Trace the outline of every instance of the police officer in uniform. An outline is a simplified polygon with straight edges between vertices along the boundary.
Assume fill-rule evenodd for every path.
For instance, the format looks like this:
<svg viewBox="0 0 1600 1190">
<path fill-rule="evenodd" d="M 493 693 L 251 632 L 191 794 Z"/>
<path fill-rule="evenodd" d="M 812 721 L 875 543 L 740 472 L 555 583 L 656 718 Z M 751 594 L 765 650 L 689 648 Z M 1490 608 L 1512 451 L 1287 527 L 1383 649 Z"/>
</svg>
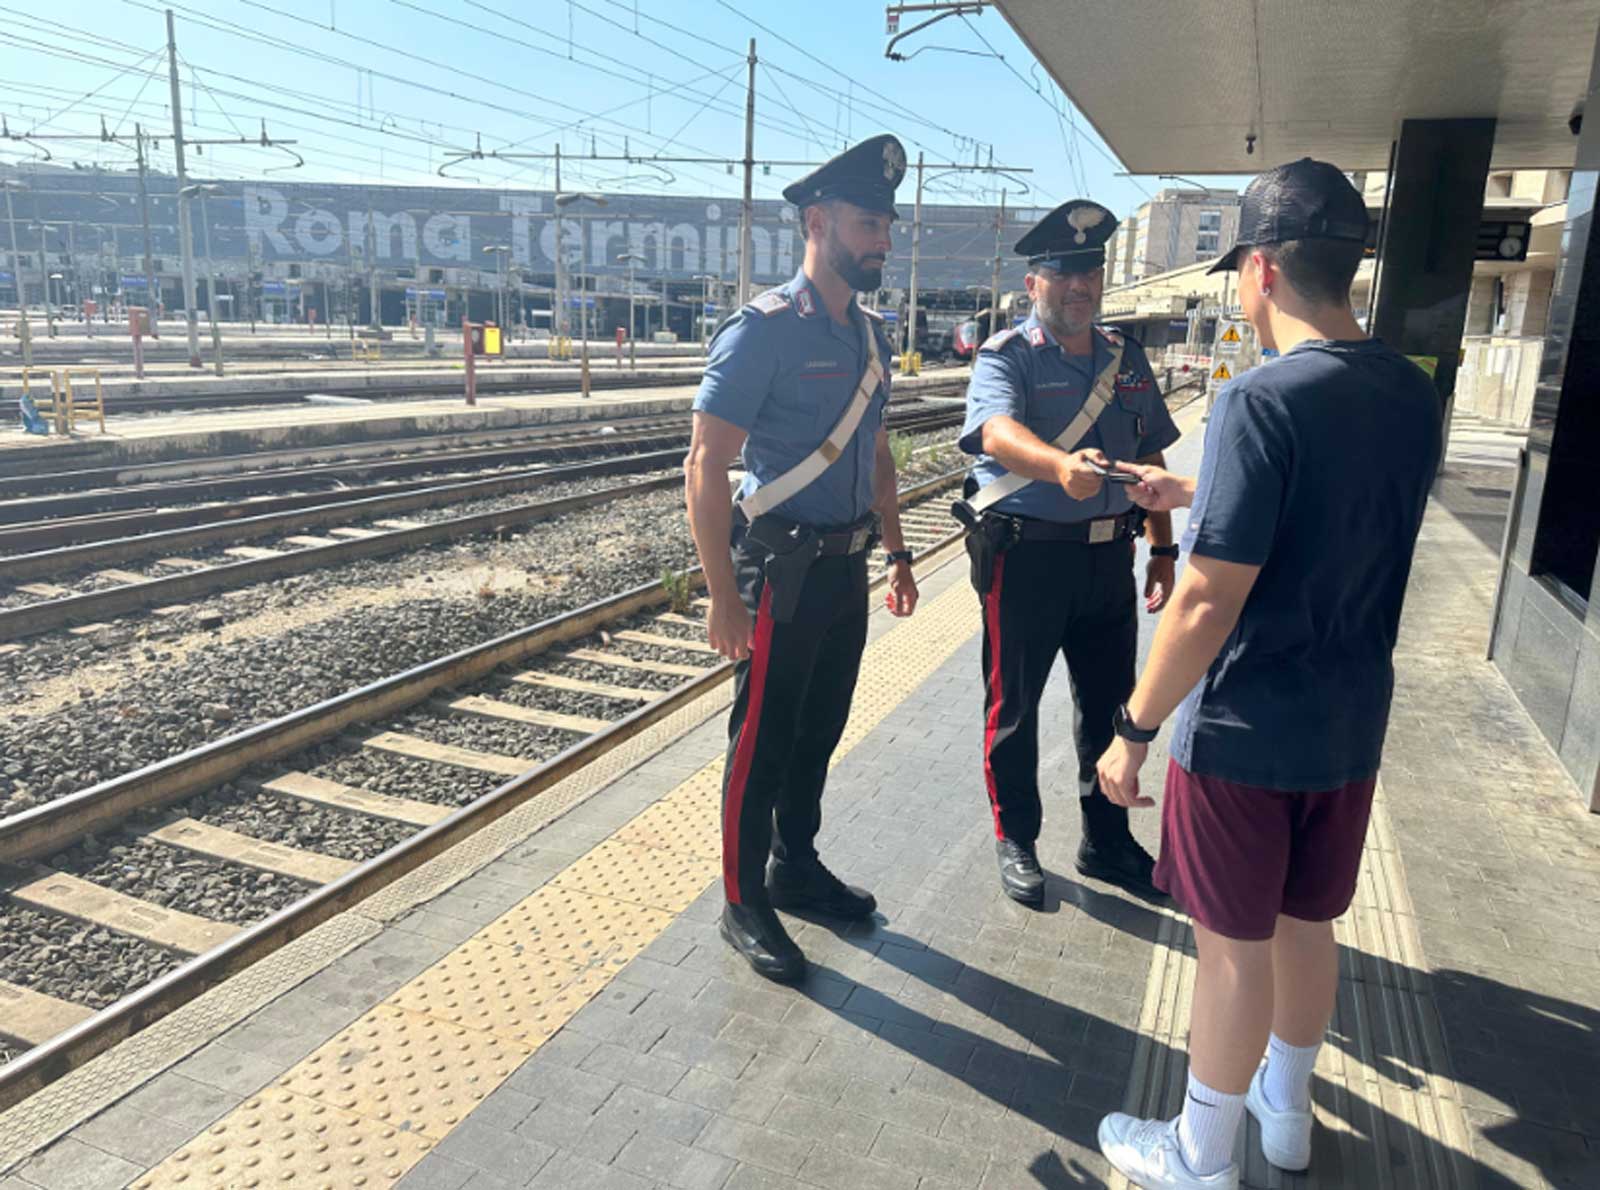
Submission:
<svg viewBox="0 0 1600 1190">
<path fill-rule="evenodd" d="M 1045 885 L 1035 848 L 1043 817 L 1037 778 L 1039 703 L 1056 656 L 1064 655 L 1072 690 L 1083 838 L 1076 871 L 1153 897 L 1152 859 L 1129 833 L 1126 809 L 1109 801 L 1097 784 L 1096 761 L 1113 737 L 1113 713 L 1133 690 L 1137 640 L 1134 540 L 1144 525 L 1153 544 L 1144 589 L 1147 611 L 1157 612 L 1172 590 L 1176 552 L 1168 514 L 1143 514 L 1104 473 L 1113 461 L 1151 462 L 1178 437 L 1140 345 L 1094 322 L 1100 308 L 1106 243 L 1118 224 L 1109 210 L 1091 201 L 1073 200 L 1052 211 L 1014 245 L 1029 262 L 1026 283 L 1034 311 L 1022 325 L 991 335 L 976 355 L 960 444 L 977 458 L 956 514 L 975 526 L 968 540 L 975 586 L 982 599 L 985 694 L 984 777 L 995 825 L 1002 888 L 1025 905 L 1041 902 Z"/>
<path fill-rule="evenodd" d="M 906 172 L 905 150 L 894 136 L 880 135 L 851 148 L 783 191 L 797 207 L 805 244 L 803 268 L 793 279 L 744 306 L 717 331 L 694 407 L 692 444 L 686 461 L 688 514 L 710 595 L 709 641 L 737 664 L 723 792 L 722 841 L 725 902 L 722 937 L 762 975 L 784 982 L 801 977 L 805 961 L 773 908 L 803 909 L 852 920 L 869 917 L 877 906 L 869 892 L 846 885 L 825 867 L 815 851 L 827 765 L 846 724 L 866 635 L 869 556 L 881 538 L 891 573 L 887 604 L 895 615 L 910 615 L 918 597 L 899 521 L 895 471 L 882 418 L 889 393 L 890 345 L 879 316 L 858 306 L 855 293 L 879 289 L 895 216 L 894 191 Z M 728 467 L 740 459 L 746 475 L 730 510 Z"/>
</svg>

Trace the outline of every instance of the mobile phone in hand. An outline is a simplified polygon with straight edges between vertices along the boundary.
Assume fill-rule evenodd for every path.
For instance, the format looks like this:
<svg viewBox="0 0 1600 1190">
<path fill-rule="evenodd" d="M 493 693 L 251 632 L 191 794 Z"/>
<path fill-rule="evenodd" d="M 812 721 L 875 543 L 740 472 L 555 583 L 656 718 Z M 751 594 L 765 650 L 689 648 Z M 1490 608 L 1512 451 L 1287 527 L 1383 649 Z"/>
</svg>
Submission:
<svg viewBox="0 0 1600 1190">
<path fill-rule="evenodd" d="M 1090 460 L 1086 460 L 1089 467 L 1107 483 L 1132 485 L 1140 482 L 1139 477 L 1127 472 L 1103 467 Z"/>
</svg>

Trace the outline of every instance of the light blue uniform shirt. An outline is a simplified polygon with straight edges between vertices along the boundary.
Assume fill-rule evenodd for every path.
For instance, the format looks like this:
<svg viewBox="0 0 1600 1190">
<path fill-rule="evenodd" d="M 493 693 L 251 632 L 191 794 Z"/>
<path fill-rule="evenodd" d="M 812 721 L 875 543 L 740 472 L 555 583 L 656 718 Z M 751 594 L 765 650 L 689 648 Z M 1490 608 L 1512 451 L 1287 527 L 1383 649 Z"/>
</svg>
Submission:
<svg viewBox="0 0 1600 1190">
<path fill-rule="evenodd" d="M 1092 356 L 1067 354 L 1033 314 L 1018 327 L 992 336 L 978 351 L 966 398 L 966 417 L 959 443 L 964 452 L 978 456 L 971 473 L 982 487 L 1007 473 L 999 463 L 982 452 L 982 426 L 993 416 L 1005 415 L 1021 423 L 1047 443 L 1060 435 L 1086 402 L 1099 371 L 1109 362 L 1111 347 L 1099 331 L 1094 332 Z M 1115 380 L 1114 399 L 1075 449 L 1099 448 L 1113 461 L 1132 461 L 1165 449 L 1181 436 L 1167 410 L 1141 346 L 1125 338 L 1121 365 Z M 1080 501 L 1069 497 L 1060 485 L 1039 480 L 995 504 L 996 512 L 1067 523 L 1124 513 L 1133 507 L 1121 485 L 1103 484 L 1096 496 Z"/>
<path fill-rule="evenodd" d="M 737 426 L 749 434 L 741 454 L 746 473 L 740 499 L 780 476 L 816 449 L 842 417 L 868 364 L 864 324 L 876 335 L 885 375 L 845 450 L 816 480 L 773 510 L 779 516 L 816 527 L 839 527 L 862 519 L 871 510 L 876 441 L 889 395 L 890 345 L 879 318 L 862 313 L 852 297 L 848 325 L 835 324 L 803 270 L 794 279 L 741 308 L 717 332 L 693 407 Z"/>
</svg>

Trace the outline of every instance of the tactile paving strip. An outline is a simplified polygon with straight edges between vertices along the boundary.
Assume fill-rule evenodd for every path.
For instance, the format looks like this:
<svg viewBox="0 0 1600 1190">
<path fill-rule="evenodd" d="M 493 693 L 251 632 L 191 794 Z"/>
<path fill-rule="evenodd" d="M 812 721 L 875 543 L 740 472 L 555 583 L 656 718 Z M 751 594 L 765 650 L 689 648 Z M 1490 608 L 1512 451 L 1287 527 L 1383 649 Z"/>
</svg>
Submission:
<svg viewBox="0 0 1600 1190">
<path fill-rule="evenodd" d="M 391 1187 L 432 1148 L 432 1140 L 279 1088 L 247 1101 L 133 1185 L 134 1190 L 166 1190 L 170 1187 L 243 1188 L 292 1185 L 322 1188 Z"/>
<path fill-rule="evenodd" d="M 582 976 L 584 968 L 516 946 L 501 946 L 474 936 L 398 990 L 391 999 L 394 1005 L 447 1022 L 491 1033 L 532 1049 L 554 1031 L 537 1010 Z"/>
<path fill-rule="evenodd" d="M 441 1140 L 472 1108 L 516 1069 L 533 1047 L 476 1029 L 446 1024 L 432 1017 L 385 1004 L 306 1058 L 279 1084 L 282 1089 L 388 1124 L 400 1130 Z"/>
<path fill-rule="evenodd" d="M 671 923 L 672 915 L 664 911 L 563 886 L 547 885 L 540 895 L 531 896 L 484 929 L 478 937 L 501 946 L 521 946 L 530 951 L 581 967 L 614 966 L 633 957 Z"/>
<path fill-rule="evenodd" d="M 652 848 L 612 838 L 603 843 L 552 878 L 551 883 L 662 910 L 672 914 L 680 912 L 696 899 L 720 870 L 720 862 L 700 859 L 659 848 Z"/>
<path fill-rule="evenodd" d="M 451 1069 L 444 1089 L 452 1100 L 493 1091 L 510 1071 L 509 1054 L 534 1050 L 605 986 L 617 971 L 717 877 L 719 862 L 678 847 L 697 819 L 714 838 L 723 761 L 718 759 L 691 776 L 613 835 L 369 1012 L 332 1042 L 293 1067 L 271 1092 L 230 1113 L 194 1143 L 175 1153 L 136 1184 L 143 1190 L 179 1185 L 242 1185 L 386 1186 L 399 1178 L 451 1124 L 446 1110 L 427 1116 L 426 1130 L 402 1132 L 393 1125 L 396 1076 L 409 1088 L 422 1080 L 405 1074 L 404 1050 L 418 1037 L 439 1038 L 439 1064 L 458 1063 L 471 1073 Z M 869 646 L 849 726 L 834 759 L 835 763 L 944 662 L 977 628 L 977 605 L 963 585 L 955 585 Z M 212 1182 L 189 1180 L 201 1169 L 220 1168 Z M 420 1022 L 401 1031 L 395 1013 Z M 580 939 L 594 940 L 586 954 Z"/>
</svg>

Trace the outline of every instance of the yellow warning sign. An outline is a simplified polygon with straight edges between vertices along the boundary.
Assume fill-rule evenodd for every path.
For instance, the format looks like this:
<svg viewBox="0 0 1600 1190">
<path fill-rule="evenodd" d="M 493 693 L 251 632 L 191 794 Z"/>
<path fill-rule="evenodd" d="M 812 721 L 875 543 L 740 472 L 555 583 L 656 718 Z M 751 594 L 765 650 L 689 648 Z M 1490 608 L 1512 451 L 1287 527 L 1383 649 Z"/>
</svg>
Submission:
<svg viewBox="0 0 1600 1190">
<path fill-rule="evenodd" d="M 1242 341 L 1237 326 L 1233 324 L 1229 324 L 1224 331 L 1221 337 L 1220 341 L 1226 343 L 1238 343 Z"/>
<path fill-rule="evenodd" d="M 1225 362 L 1219 361 L 1211 377 L 1214 380 L 1227 380 L 1231 379 L 1231 374 Z"/>
</svg>

